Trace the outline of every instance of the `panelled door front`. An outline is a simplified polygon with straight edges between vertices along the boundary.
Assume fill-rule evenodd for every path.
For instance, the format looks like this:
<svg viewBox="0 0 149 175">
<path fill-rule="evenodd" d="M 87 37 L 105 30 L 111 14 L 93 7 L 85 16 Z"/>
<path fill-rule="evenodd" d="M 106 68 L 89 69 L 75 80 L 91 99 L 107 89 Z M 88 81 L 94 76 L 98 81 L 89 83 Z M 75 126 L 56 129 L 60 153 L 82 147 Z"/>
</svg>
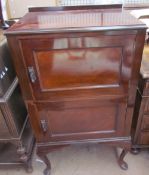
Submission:
<svg viewBox="0 0 149 175">
<path fill-rule="evenodd" d="M 58 95 L 60 99 L 66 97 L 86 96 L 90 96 L 105 95 L 128 95 L 128 87 L 129 81 L 131 77 L 131 65 L 133 58 L 132 48 L 134 43 L 135 35 L 129 35 L 124 37 L 123 35 L 101 35 L 97 33 L 90 35 L 92 34 L 85 34 L 65 34 L 58 37 L 55 35 L 48 35 L 29 38 L 24 38 L 20 39 L 22 49 L 26 64 L 28 69 L 30 81 L 33 88 L 35 99 L 40 100 L 48 100 L 53 98 Z"/>
<path fill-rule="evenodd" d="M 131 68 L 133 60 L 133 55 L 132 51 L 134 46 L 135 35 L 117 35 L 117 33 L 114 35 L 101 35 L 97 33 L 91 33 L 80 34 L 49 35 L 20 38 L 20 45 L 22 49 L 30 80 L 38 113 L 37 115 L 40 122 L 41 133 L 44 135 L 43 139 L 54 141 L 74 139 L 79 139 L 120 137 L 125 135 L 125 124 L 127 108 L 127 100 L 129 88 L 129 82 L 131 78 Z"/>
</svg>

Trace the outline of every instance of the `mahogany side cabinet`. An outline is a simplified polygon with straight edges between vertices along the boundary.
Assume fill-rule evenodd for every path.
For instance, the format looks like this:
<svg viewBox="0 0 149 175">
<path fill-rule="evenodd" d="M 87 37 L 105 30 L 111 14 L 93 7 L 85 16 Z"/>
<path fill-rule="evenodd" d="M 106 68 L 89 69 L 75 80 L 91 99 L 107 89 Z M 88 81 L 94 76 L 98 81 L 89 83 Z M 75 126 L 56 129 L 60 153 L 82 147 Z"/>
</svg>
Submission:
<svg viewBox="0 0 149 175">
<path fill-rule="evenodd" d="M 128 169 L 127 163 L 123 160 L 126 154 L 131 149 L 131 140 L 130 133 L 137 86 L 142 55 L 146 31 L 146 26 L 132 16 L 127 11 L 104 9 L 100 8 L 95 10 L 85 9 L 61 11 L 37 12 L 30 12 L 24 16 L 21 20 L 5 32 L 13 57 L 13 59 L 23 94 L 24 99 L 29 113 L 31 124 L 35 134 L 37 143 L 37 155 L 47 164 L 44 174 L 49 175 L 51 166 L 46 154 L 52 151 L 72 144 L 87 143 L 101 143 L 123 148 L 123 150 L 118 160 L 118 162 L 122 169 Z"/>
<path fill-rule="evenodd" d="M 148 148 L 149 146 L 149 60 L 148 62 L 149 56 L 149 46 L 147 43 L 144 48 L 143 57 L 140 72 L 140 76 L 137 91 L 137 93 L 135 105 L 134 114 L 132 128 L 132 150 L 131 152 L 135 154 L 137 154 L 139 153 L 141 148 Z"/>
</svg>

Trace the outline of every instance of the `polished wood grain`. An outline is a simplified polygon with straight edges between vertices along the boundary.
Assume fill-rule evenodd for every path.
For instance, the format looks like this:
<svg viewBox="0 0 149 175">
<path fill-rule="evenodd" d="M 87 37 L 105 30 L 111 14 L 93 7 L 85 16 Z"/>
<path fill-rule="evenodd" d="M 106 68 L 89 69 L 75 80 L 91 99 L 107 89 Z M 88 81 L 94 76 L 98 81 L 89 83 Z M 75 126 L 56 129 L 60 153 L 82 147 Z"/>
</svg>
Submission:
<svg viewBox="0 0 149 175">
<path fill-rule="evenodd" d="M 67 49 L 52 51 L 40 51 L 36 53 L 35 59 L 35 63 L 38 67 L 37 68 L 39 71 L 39 75 L 41 80 L 40 87 L 42 91 L 55 90 L 82 88 L 86 86 L 96 86 L 100 87 L 113 86 L 119 86 L 119 81 L 121 68 L 122 50 L 121 48 L 105 48 L 101 49 L 95 48 L 87 48 L 83 49 L 73 49 L 65 50 Z M 102 60 L 98 59 L 103 56 Z M 104 75 L 105 79 L 102 79 Z M 109 65 L 113 64 L 112 67 Z M 80 82 L 78 85 L 78 80 Z M 93 72 L 95 72 L 94 74 L 93 76 Z M 110 74 L 112 77 L 111 79 Z"/>
<path fill-rule="evenodd" d="M 47 166 L 44 172 L 45 175 L 49 174 L 51 166 L 45 154 L 55 149 L 65 146 L 78 143 L 103 143 L 114 146 L 118 146 L 124 149 L 118 161 L 122 169 L 128 169 L 127 164 L 123 161 L 124 157 L 131 146 L 131 140 L 130 133 L 132 117 L 134 108 L 136 91 L 146 30 L 146 27 L 128 13 L 119 9 L 114 10 L 97 9 L 93 11 L 79 8 L 79 10 L 53 11 L 49 11 L 35 12 L 30 12 L 19 22 L 6 31 L 7 38 L 14 57 L 14 61 L 21 84 L 24 98 L 30 115 L 30 119 L 37 141 L 37 153 L 43 160 Z"/>
<path fill-rule="evenodd" d="M 140 148 L 144 148 L 149 146 L 149 104 L 148 83 L 148 79 L 144 79 L 141 75 L 140 77 L 140 81 L 138 86 L 138 90 L 136 100 L 135 108 L 134 112 L 133 125 L 133 141 L 132 152 L 135 153 L 139 153 L 138 150 Z M 142 83 L 142 84 L 140 83 L 141 81 Z"/>
<path fill-rule="evenodd" d="M 149 132 L 142 132 L 139 134 L 139 139 L 138 137 L 139 141 L 138 139 L 138 144 L 145 145 L 149 145 Z"/>
<path fill-rule="evenodd" d="M 141 128 L 145 131 L 148 131 L 149 129 L 149 115 L 145 115 L 143 119 Z"/>
<path fill-rule="evenodd" d="M 149 80 L 148 76 L 143 76 L 146 75 L 147 75 L 147 70 L 149 69 L 146 69 L 148 64 L 148 52 L 149 48 L 146 44 L 144 49 L 143 56 L 143 60 L 141 66 L 141 70 L 143 70 L 144 71 L 140 71 L 140 75 L 139 80 L 137 93 L 135 106 L 134 110 L 133 125 L 132 130 L 133 142 L 132 149 L 132 153 L 137 154 L 139 153 L 140 148 L 142 148 L 149 147 L 149 107 Z"/>
<path fill-rule="evenodd" d="M 63 102 L 58 102 L 54 103 L 50 102 L 48 103 L 36 103 L 39 113 L 40 120 L 46 120 L 47 124 L 47 130 L 42 132 L 46 140 L 53 142 L 60 141 L 64 141 L 86 139 L 94 138 L 95 139 L 99 138 L 122 137 L 124 136 L 125 128 L 124 123 L 125 119 L 126 107 L 125 105 L 127 100 L 122 98 L 116 99 L 109 98 L 105 99 L 88 99 Z M 70 124 L 73 123 L 73 125 Z"/>
<path fill-rule="evenodd" d="M 26 64 L 29 68 L 31 65 L 34 69 L 36 75 L 35 76 L 39 77 L 32 85 L 34 92 L 34 97 L 39 100 L 45 100 L 52 99 L 56 100 L 57 96 L 64 98 L 72 97 L 77 98 L 84 97 L 90 94 L 95 96 L 103 94 L 108 95 L 112 95 L 113 93 L 119 95 L 127 95 L 128 91 L 128 82 L 131 78 L 131 68 L 132 64 L 131 60 L 133 53 L 132 51 L 135 40 L 135 35 L 136 31 L 133 30 L 128 33 L 126 31 L 124 40 L 122 32 L 112 32 L 116 35 L 112 39 L 110 35 L 101 33 L 81 33 L 75 34 L 74 32 L 72 38 L 72 34 L 62 35 L 48 35 L 48 38 L 43 36 L 39 36 L 36 38 L 31 36 L 23 38 L 19 38 L 20 45 L 22 49 Z"/>
<path fill-rule="evenodd" d="M 80 10 L 58 11 L 56 14 L 55 11 L 33 12 L 31 12 L 25 15 L 22 19 L 7 30 L 6 34 L 16 34 L 21 33 L 19 34 L 34 33 L 51 33 L 49 32 L 55 33 L 59 33 L 60 31 L 64 32 L 69 31 L 69 32 L 76 31 L 90 31 L 88 30 L 95 31 L 99 30 L 97 31 L 109 30 L 109 29 L 113 30 L 117 30 L 123 28 L 123 29 L 132 28 L 144 28 L 145 26 L 142 22 L 136 19 L 136 18 L 129 14 L 129 11 L 125 11 L 107 12 L 100 12 L 102 11 L 97 9 L 93 11 L 91 10 Z"/>
<path fill-rule="evenodd" d="M 90 5 L 86 6 L 88 5 L 72 6 L 61 6 L 45 7 L 29 7 L 29 12 L 36 12 L 51 11 L 60 11 L 79 10 L 79 9 L 82 10 L 86 10 L 91 9 L 93 10 L 98 9 L 98 10 L 100 9 L 102 11 L 115 11 L 120 10 L 121 12 L 122 8 L 122 4 L 112 4 L 114 5 L 110 4 L 111 5 L 106 4 L 108 5 Z"/>
</svg>

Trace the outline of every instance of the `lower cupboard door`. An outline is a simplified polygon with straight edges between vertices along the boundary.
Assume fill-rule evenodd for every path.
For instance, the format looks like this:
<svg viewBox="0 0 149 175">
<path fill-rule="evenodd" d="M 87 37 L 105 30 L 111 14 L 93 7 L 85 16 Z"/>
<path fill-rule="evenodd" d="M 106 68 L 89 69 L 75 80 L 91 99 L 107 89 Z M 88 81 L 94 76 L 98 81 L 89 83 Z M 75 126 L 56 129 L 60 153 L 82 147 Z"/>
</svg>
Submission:
<svg viewBox="0 0 149 175">
<path fill-rule="evenodd" d="M 122 99 L 116 100 L 88 100 L 64 102 L 37 103 L 37 108 L 40 125 L 41 132 L 43 135 L 45 140 L 56 141 L 78 140 L 83 139 L 98 139 L 103 138 L 120 137 L 124 137 L 125 126 L 126 106 L 126 100 Z"/>
</svg>

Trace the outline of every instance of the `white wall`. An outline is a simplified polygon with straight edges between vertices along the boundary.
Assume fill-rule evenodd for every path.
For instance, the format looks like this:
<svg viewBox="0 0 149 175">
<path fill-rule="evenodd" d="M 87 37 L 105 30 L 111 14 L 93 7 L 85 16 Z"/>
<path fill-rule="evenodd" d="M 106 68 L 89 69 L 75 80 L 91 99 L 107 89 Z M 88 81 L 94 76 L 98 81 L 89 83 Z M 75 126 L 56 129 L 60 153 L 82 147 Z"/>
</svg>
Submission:
<svg viewBox="0 0 149 175">
<path fill-rule="evenodd" d="M 22 17 L 26 12 L 27 14 L 28 8 L 28 7 L 33 6 L 39 7 L 40 6 L 52 6 L 56 5 L 56 0 L 7 0 L 8 14 L 9 18 L 15 18 Z"/>
</svg>

